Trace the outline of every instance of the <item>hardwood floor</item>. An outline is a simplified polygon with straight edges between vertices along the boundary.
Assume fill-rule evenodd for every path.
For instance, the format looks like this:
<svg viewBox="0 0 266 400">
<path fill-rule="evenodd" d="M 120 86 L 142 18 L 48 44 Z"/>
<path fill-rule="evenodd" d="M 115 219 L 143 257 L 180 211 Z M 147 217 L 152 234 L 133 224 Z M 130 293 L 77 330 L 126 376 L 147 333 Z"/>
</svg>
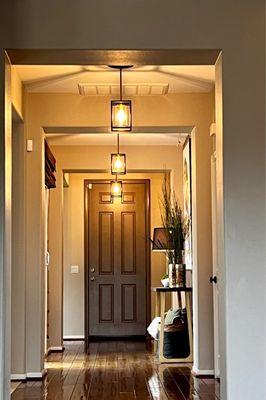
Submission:
<svg viewBox="0 0 266 400">
<path fill-rule="evenodd" d="M 119 399 L 127 400 L 136 399 L 143 400 L 158 399 L 163 400 L 170 399 L 183 400 L 187 399 L 200 400 L 219 400 L 219 383 L 213 379 L 200 379 L 191 376 L 189 365 L 180 367 L 172 365 L 158 364 L 151 353 L 143 342 L 112 341 L 106 342 L 90 343 L 90 354 L 84 355 L 83 342 L 68 342 L 64 354 L 58 353 L 49 356 L 47 362 L 47 375 L 42 382 L 31 381 L 20 384 L 11 396 L 11 400 L 35 400 L 39 399 L 52 400 Z"/>
</svg>

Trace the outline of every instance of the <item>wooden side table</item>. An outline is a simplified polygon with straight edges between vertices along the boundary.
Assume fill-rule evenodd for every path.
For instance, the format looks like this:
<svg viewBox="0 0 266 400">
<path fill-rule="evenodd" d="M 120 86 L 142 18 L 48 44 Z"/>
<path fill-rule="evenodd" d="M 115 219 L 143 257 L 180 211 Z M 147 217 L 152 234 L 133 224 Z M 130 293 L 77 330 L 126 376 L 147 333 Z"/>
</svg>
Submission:
<svg viewBox="0 0 266 400">
<path fill-rule="evenodd" d="M 174 288 L 166 287 L 156 287 L 151 289 L 156 292 L 156 300 L 155 315 L 161 317 L 160 331 L 159 346 L 159 362 L 164 363 L 180 363 L 193 362 L 193 342 L 192 319 L 191 299 L 192 291 L 192 287 L 172 287 Z M 163 353 L 164 343 L 164 329 L 165 323 L 164 319 L 166 310 L 165 309 L 165 301 L 166 293 L 172 293 L 177 292 L 179 308 L 181 305 L 181 293 L 184 292 L 185 294 L 185 305 L 187 313 L 188 332 L 189 336 L 189 341 L 190 353 L 188 357 L 184 358 L 165 358 Z"/>
</svg>

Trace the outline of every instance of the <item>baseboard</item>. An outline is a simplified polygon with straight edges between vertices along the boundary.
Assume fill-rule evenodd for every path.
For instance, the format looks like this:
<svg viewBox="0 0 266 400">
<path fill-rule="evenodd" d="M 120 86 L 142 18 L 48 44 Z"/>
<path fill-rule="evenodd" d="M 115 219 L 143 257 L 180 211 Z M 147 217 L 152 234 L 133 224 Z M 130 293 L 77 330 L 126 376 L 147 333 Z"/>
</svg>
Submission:
<svg viewBox="0 0 266 400">
<path fill-rule="evenodd" d="M 41 372 L 28 372 L 26 375 L 26 379 L 29 380 L 41 380 L 46 376 L 47 372 L 47 370 L 45 369 Z"/>
<path fill-rule="evenodd" d="M 47 356 L 52 353 L 59 353 L 64 352 L 65 348 L 64 346 L 57 346 L 53 347 L 49 347 L 46 353 L 46 357 Z"/>
<path fill-rule="evenodd" d="M 84 335 L 65 335 L 63 338 L 64 341 L 72 341 L 85 340 L 85 339 Z"/>
<path fill-rule="evenodd" d="M 192 374 L 198 377 L 214 377 L 214 370 L 203 370 L 196 368 L 198 367 L 193 366 L 192 370 Z"/>
<path fill-rule="evenodd" d="M 27 375 L 25 374 L 11 374 L 10 378 L 12 382 L 13 381 L 23 381 L 27 379 Z"/>
<path fill-rule="evenodd" d="M 45 369 L 41 372 L 29 372 L 25 374 L 11 374 L 10 378 L 12 382 L 13 381 L 17 381 L 34 380 L 42 380 L 47 373 L 47 370 Z"/>
</svg>

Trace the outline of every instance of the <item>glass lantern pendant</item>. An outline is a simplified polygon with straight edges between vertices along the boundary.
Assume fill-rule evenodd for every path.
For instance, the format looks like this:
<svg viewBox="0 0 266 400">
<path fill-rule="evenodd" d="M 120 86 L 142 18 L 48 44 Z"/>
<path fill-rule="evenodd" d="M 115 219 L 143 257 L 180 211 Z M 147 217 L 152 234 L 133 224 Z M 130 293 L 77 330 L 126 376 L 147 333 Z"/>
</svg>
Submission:
<svg viewBox="0 0 266 400">
<path fill-rule="evenodd" d="M 122 197 L 122 181 L 118 181 L 117 178 L 115 181 L 111 181 L 110 186 L 110 193 L 112 198 L 117 197 Z"/>
<path fill-rule="evenodd" d="M 120 73 L 120 99 L 111 101 L 111 130 L 112 132 L 116 132 L 131 131 L 132 129 L 132 114 L 131 101 L 129 100 L 123 100 L 122 97 L 123 88 L 122 85 L 122 72 L 123 68 L 129 68 L 127 67 L 119 67 Z"/>
<path fill-rule="evenodd" d="M 120 153 L 119 146 L 119 133 L 117 136 L 117 153 L 112 153 L 111 156 L 111 174 L 115 175 L 116 174 L 126 174 L 126 154 L 122 153 Z"/>
<path fill-rule="evenodd" d="M 119 154 L 111 154 L 111 174 L 126 174 L 126 154 L 122 154 L 117 153 Z"/>
</svg>

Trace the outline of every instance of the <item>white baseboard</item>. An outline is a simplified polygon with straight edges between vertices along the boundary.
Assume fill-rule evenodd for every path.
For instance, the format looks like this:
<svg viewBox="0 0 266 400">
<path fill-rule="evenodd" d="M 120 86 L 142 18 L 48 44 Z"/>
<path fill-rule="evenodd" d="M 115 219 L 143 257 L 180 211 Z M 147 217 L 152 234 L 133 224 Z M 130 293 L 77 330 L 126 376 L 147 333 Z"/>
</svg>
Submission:
<svg viewBox="0 0 266 400">
<path fill-rule="evenodd" d="M 193 374 L 197 376 L 203 375 L 207 375 L 208 377 L 208 375 L 213 376 L 214 374 L 214 370 L 203 370 L 199 369 L 195 366 L 193 366 L 192 371 Z"/>
<path fill-rule="evenodd" d="M 12 382 L 13 381 L 21 381 L 26 380 L 27 376 L 26 374 L 11 374 L 10 378 Z"/>
<path fill-rule="evenodd" d="M 47 353 L 52 352 L 60 352 L 62 351 L 63 353 L 64 349 L 64 346 L 56 346 L 52 347 L 49 347 L 47 351 Z"/>
<path fill-rule="evenodd" d="M 26 378 L 29 379 L 41 379 L 45 376 L 47 372 L 45 368 L 44 370 L 41 371 L 43 372 L 29 372 L 26 374 Z"/>
<path fill-rule="evenodd" d="M 83 340 L 85 339 L 84 335 L 64 335 L 63 340 Z"/>
<path fill-rule="evenodd" d="M 45 368 L 42 372 L 30 372 L 23 374 L 11 374 L 10 379 L 12 381 L 21 381 L 29 379 L 42 379 L 47 372 Z"/>
</svg>

